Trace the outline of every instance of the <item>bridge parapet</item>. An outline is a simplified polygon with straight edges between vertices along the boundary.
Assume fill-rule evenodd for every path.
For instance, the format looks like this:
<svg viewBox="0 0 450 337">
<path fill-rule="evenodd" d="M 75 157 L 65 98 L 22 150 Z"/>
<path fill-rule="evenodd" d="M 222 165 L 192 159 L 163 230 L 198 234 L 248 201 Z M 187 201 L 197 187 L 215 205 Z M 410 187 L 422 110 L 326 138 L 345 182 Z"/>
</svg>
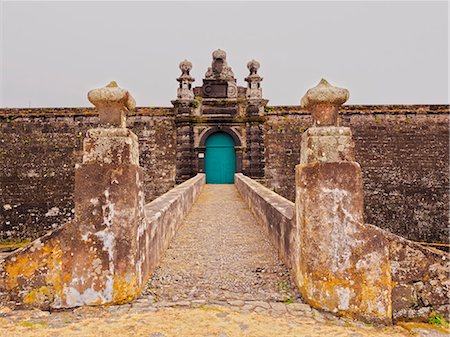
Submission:
<svg viewBox="0 0 450 337">
<path fill-rule="evenodd" d="M 235 174 L 235 185 L 240 194 L 258 221 L 265 229 L 269 236 L 272 243 L 278 250 L 280 258 L 295 276 L 297 270 L 293 269 L 297 264 L 298 252 L 298 241 L 296 233 L 295 204 L 272 191 L 260 184 L 256 181 L 240 173 Z"/>
</svg>

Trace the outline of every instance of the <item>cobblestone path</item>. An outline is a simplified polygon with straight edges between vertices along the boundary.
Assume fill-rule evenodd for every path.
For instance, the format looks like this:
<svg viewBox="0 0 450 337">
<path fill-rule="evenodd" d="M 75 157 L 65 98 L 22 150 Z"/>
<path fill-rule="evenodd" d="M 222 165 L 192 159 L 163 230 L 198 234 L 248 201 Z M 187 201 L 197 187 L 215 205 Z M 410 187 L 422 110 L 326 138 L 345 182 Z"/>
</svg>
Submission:
<svg viewBox="0 0 450 337">
<path fill-rule="evenodd" d="M 159 267 L 148 284 L 146 294 L 154 295 L 156 300 L 176 301 L 201 299 L 212 300 L 252 300 L 290 302 L 298 300 L 298 295 L 291 283 L 287 268 L 279 260 L 277 251 L 268 240 L 268 236 L 241 199 L 234 185 L 213 185 L 207 184 L 173 239 Z"/>
</svg>

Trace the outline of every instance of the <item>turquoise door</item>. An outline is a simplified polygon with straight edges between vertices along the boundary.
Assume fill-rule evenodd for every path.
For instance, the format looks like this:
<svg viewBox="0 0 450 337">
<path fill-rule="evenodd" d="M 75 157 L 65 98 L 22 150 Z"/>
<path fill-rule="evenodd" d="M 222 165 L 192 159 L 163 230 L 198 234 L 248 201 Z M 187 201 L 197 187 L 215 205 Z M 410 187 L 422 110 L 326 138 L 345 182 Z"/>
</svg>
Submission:
<svg viewBox="0 0 450 337">
<path fill-rule="evenodd" d="M 226 133 L 222 132 L 218 132 L 209 136 L 206 141 L 205 163 L 206 183 L 211 184 L 234 184 L 235 162 L 235 158 L 234 141 L 232 137 Z"/>
</svg>

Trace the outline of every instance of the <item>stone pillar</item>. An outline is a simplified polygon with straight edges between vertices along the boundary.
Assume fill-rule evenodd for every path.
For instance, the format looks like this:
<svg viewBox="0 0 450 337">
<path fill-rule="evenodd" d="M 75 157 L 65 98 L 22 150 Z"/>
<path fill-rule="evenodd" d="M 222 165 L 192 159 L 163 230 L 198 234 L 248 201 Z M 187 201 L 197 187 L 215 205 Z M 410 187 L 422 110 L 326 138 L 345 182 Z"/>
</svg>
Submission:
<svg viewBox="0 0 450 337">
<path fill-rule="evenodd" d="M 126 90 L 120 88 L 112 81 L 107 87 L 89 91 L 88 96 L 90 102 L 94 104 L 99 114 L 101 127 L 88 130 L 83 143 L 83 163 L 77 166 L 75 172 L 75 220 L 81 241 L 96 249 L 95 253 L 97 268 L 102 271 L 98 276 L 94 271 L 87 275 L 83 269 L 91 254 L 82 249 L 74 254 L 79 255 L 72 267 L 72 275 L 81 275 L 71 281 L 72 296 L 67 298 L 68 304 L 92 304 L 90 300 L 86 300 L 86 287 L 91 281 L 93 290 L 96 284 L 102 291 L 100 296 L 92 297 L 105 303 L 111 302 L 119 303 L 128 301 L 138 296 L 142 278 L 136 267 L 138 256 L 137 238 L 138 228 L 144 220 L 144 211 L 143 172 L 139 165 L 138 137 L 126 127 L 126 114 L 136 106 L 134 100 Z"/>
<path fill-rule="evenodd" d="M 296 210 L 299 251 L 297 281 L 302 294 L 306 301 L 315 307 L 370 322 L 391 323 L 391 280 L 387 242 L 380 234 L 364 224 L 363 184 L 360 166 L 355 160 L 351 129 L 338 126 L 338 108 L 350 97 L 347 90 L 331 86 L 327 81 L 323 80 L 315 87 L 309 90 L 302 99 L 302 106 L 311 111 L 314 125 L 302 134 L 301 153 L 301 162 L 296 168 Z"/>
<path fill-rule="evenodd" d="M 48 308 L 59 308 L 127 302 L 139 296 L 143 281 L 141 257 L 145 250 L 138 246 L 138 237 L 145 224 L 144 211 L 143 174 L 139 164 L 138 137 L 126 128 L 126 114 L 136 105 L 129 92 L 118 87 L 114 81 L 106 87 L 90 91 L 88 95 L 89 100 L 96 106 L 100 120 L 100 127 L 88 130 L 83 145 L 83 161 L 75 167 L 75 219 L 13 254 L 0 263 L 0 303 L 13 302 L 16 306 Z"/>
<path fill-rule="evenodd" d="M 177 100 L 172 101 L 176 114 L 175 120 L 176 126 L 176 176 L 175 180 L 177 184 L 184 182 L 196 174 L 196 164 L 194 148 L 194 132 L 191 118 L 197 112 L 201 110 L 199 106 L 200 102 L 195 100 L 194 92 L 192 86 L 194 79 L 190 74 L 192 67 L 192 63 L 186 60 L 180 62 L 179 67 L 182 73 L 177 80 L 180 84 L 177 93 Z"/>
</svg>

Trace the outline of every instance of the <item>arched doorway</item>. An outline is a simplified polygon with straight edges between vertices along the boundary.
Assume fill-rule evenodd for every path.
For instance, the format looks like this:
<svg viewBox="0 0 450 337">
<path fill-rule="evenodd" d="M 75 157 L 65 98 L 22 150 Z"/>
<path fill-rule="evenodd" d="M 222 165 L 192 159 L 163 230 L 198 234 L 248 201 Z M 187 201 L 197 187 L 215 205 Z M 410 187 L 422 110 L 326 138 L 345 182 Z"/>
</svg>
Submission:
<svg viewBox="0 0 450 337">
<path fill-rule="evenodd" d="M 224 132 L 217 132 L 210 135 L 206 140 L 205 159 L 205 163 L 206 183 L 211 184 L 234 184 L 234 176 L 236 164 L 235 153 L 235 148 L 234 150 L 235 143 L 232 137 L 228 134 Z"/>
</svg>

